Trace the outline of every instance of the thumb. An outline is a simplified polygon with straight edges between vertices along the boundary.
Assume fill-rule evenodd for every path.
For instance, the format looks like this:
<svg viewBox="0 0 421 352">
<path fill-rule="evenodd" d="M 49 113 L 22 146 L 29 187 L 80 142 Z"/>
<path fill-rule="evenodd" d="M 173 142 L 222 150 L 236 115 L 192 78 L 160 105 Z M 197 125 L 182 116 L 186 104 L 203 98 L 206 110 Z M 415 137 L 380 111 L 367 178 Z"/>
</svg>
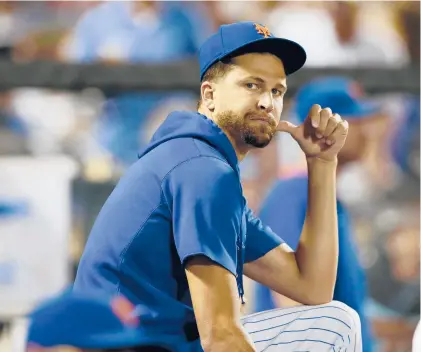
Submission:
<svg viewBox="0 0 421 352">
<path fill-rule="evenodd" d="M 292 134 L 294 130 L 295 128 L 296 130 L 297 126 L 290 122 L 288 121 L 282 120 L 278 123 L 277 130 L 279 132 L 286 132 Z"/>
</svg>

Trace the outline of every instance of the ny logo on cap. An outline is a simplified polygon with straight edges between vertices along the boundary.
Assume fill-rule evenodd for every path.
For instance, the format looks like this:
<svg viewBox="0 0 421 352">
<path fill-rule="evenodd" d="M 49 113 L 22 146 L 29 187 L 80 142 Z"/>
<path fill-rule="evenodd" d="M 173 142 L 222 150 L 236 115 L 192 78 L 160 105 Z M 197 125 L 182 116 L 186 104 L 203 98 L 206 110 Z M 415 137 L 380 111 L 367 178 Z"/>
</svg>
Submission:
<svg viewBox="0 0 421 352">
<path fill-rule="evenodd" d="M 361 98 L 364 94 L 364 91 L 362 87 L 357 82 L 353 82 L 349 84 L 349 94 L 350 94 L 352 98 L 357 99 Z"/>
<path fill-rule="evenodd" d="M 255 23 L 255 28 L 258 34 L 260 34 L 264 35 L 265 38 L 269 38 L 267 37 L 271 36 L 270 30 L 265 26 L 263 26 L 259 24 Z"/>
<path fill-rule="evenodd" d="M 111 308 L 114 314 L 119 318 L 122 323 L 126 325 L 137 326 L 139 323 L 139 319 L 133 313 L 135 309 L 134 305 L 126 298 L 122 296 L 115 296 L 111 301 Z"/>
</svg>

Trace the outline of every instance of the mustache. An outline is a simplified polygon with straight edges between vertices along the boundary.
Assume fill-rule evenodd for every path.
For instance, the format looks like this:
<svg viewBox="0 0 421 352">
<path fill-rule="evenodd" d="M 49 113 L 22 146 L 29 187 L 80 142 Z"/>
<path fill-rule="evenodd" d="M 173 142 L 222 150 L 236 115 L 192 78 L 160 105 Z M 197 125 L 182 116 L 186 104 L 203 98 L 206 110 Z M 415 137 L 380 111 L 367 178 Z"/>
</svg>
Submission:
<svg viewBox="0 0 421 352">
<path fill-rule="evenodd" d="M 245 114 L 246 118 L 253 120 L 263 120 L 267 122 L 273 127 L 275 128 L 277 125 L 277 123 L 274 118 L 264 113 L 260 112 L 258 112 L 250 111 Z"/>
</svg>

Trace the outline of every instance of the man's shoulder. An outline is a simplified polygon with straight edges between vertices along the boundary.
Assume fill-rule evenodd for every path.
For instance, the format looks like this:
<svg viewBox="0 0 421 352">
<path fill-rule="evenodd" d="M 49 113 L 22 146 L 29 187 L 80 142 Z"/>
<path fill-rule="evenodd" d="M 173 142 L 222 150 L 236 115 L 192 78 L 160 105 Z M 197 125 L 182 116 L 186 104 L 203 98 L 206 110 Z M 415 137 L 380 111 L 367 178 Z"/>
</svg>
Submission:
<svg viewBox="0 0 421 352">
<path fill-rule="evenodd" d="M 163 144 L 167 144 L 171 148 L 176 146 L 182 148 L 182 152 L 186 155 L 187 158 L 193 155 L 203 157 L 208 157 L 218 159 L 223 162 L 228 163 L 221 153 L 221 152 L 207 142 L 197 137 L 186 137 L 176 138 L 168 141 Z"/>
<path fill-rule="evenodd" d="M 171 165 L 171 169 L 176 168 L 186 163 L 193 163 L 211 167 L 216 167 L 216 170 L 222 171 L 223 170 L 227 171 L 229 170 L 234 171 L 229 165 L 228 161 L 223 156 L 220 152 L 204 141 L 194 137 L 183 137 L 179 138 L 175 138 L 164 142 L 155 148 L 153 152 L 154 156 L 149 162 L 156 162 L 160 163 L 162 160 L 166 160 Z"/>
<path fill-rule="evenodd" d="M 234 185 L 234 183 L 240 184 L 239 178 L 236 172 L 229 164 L 226 160 L 216 155 L 208 154 L 199 154 L 185 159 L 174 166 L 168 174 L 169 177 L 183 181 L 187 181 L 191 184 L 204 184 L 209 183 L 208 185 L 209 189 L 224 184 L 229 184 Z M 183 177 L 180 178 L 181 174 Z"/>
</svg>

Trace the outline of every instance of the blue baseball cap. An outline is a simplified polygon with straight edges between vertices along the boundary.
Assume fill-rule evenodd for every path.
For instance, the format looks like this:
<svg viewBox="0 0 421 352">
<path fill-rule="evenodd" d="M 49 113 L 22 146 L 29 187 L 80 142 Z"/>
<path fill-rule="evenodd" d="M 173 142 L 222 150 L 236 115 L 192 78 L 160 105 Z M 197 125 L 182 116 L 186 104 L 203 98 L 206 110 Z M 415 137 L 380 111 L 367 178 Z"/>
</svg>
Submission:
<svg viewBox="0 0 421 352">
<path fill-rule="evenodd" d="M 309 111 L 314 104 L 318 104 L 323 108 L 327 107 L 331 108 L 334 113 L 337 113 L 349 120 L 362 119 L 370 116 L 379 111 L 378 105 L 368 101 L 364 97 L 364 93 L 362 87 L 356 82 L 346 77 L 334 76 L 335 77 L 318 78 L 303 86 L 298 92 L 295 99 L 295 110 L 298 120 L 302 123 L 306 118 Z"/>
<path fill-rule="evenodd" d="M 68 290 L 61 295 L 40 304 L 29 316 L 30 322 L 27 339 L 28 346 L 33 344 L 45 347 L 51 347 L 65 345 L 83 349 L 114 349 L 153 345 L 164 347 L 159 336 L 146 335 L 138 328 L 139 322 L 132 304 L 124 296 L 108 297 L 90 294 L 77 293 L 72 290 Z"/>
<path fill-rule="evenodd" d="M 269 53 L 278 57 L 283 63 L 286 75 L 290 75 L 300 69 L 304 64 L 306 60 L 306 51 L 297 43 L 287 39 L 274 37 L 271 33 L 268 28 L 260 24 L 252 22 L 239 22 L 220 26 L 219 30 L 204 42 L 199 51 L 200 75 L 200 80 L 202 80 L 205 73 L 213 64 L 224 59 L 249 53 Z"/>
</svg>

